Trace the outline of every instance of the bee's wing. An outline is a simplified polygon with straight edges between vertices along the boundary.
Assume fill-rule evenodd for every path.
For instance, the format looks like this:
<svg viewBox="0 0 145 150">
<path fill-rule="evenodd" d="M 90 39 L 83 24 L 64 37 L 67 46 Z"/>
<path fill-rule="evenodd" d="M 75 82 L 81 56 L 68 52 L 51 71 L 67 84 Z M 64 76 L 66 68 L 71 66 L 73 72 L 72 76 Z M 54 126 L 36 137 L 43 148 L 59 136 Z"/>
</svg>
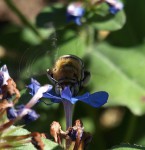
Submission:
<svg viewBox="0 0 145 150">
<path fill-rule="evenodd" d="M 83 97 L 80 99 L 79 100 L 88 104 L 92 106 L 93 107 L 99 107 L 103 105 L 107 102 L 109 96 L 107 92 L 103 91 L 98 91 L 100 92 L 96 92 L 92 94 L 90 94 L 87 98 L 83 98 Z"/>
</svg>

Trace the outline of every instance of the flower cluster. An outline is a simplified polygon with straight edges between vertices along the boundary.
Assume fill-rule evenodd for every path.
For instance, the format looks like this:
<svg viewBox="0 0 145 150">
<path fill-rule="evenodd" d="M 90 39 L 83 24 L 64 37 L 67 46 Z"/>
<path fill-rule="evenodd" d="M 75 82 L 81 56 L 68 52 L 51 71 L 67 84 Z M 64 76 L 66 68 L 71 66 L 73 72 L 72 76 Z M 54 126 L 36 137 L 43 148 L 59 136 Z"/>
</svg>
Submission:
<svg viewBox="0 0 145 150">
<path fill-rule="evenodd" d="M 109 12 L 113 14 L 115 14 L 119 11 L 123 9 L 123 3 L 122 3 L 118 0 L 105 0 L 106 2 L 109 6 Z"/>
<path fill-rule="evenodd" d="M 87 5 L 82 2 L 74 2 L 70 3 L 67 7 L 67 22 L 71 22 L 71 21 L 75 23 L 77 25 L 82 25 L 82 24 L 81 20 L 84 15 L 86 11 L 87 7 Z M 96 2 L 90 1 L 90 4 L 88 6 L 89 7 L 92 5 L 98 7 L 96 6 L 103 4 L 101 3 L 105 3 L 108 4 L 109 8 L 109 12 L 112 14 L 116 14 L 119 11 L 123 9 L 123 3 L 121 1 L 117 0 L 100 0 Z M 86 7 L 84 7 L 85 5 Z"/>
<path fill-rule="evenodd" d="M 6 65 L 4 65 L 0 70 L 0 81 L 1 85 L 0 89 L 1 99 L 1 110 L 5 108 L 6 110 L 8 119 L 11 120 L 21 118 L 26 122 L 32 121 L 36 120 L 39 116 L 35 111 L 30 108 L 32 107 L 25 107 L 25 105 L 20 105 L 15 107 L 15 103 L 17 102 L 20 97 L 20 93 L 19 91 L 16 87 L 16 85 L 12 78 L 10 76 Z M 15 99 L 11 100 L 13 95 L 15 95 Z"/>
<path fill-rule="evenodd" d="M 83 16 L 85 12 L 85 8 L 84 10 L 82 3 L 78 2 L 74 2 L 75 3 L 71 3 L 69 6 L 68 4 L 67 11 L 67 20 L 68 22 L 72 21 L 78 25 L 79 25 L 83 24 L 81 23 L 81 19 Z"/>
<path fill-rule="evenodd" d="M 53 86 L 49 84 L 48 84 L 41 86 L 41 84 L 36 80 L 32 78 L 30 83 L 27 87 L 29 90 L 32 97 L 28 103 L 24 105 L 25 104 L 23 104 L 16 106 L 15 105 L 18 101 L 20 97 L 20 93 L 16 86 L 15 82 L 13 80 L 10 76 L 7 68 L 5 64 L 1 69 L 0 72 L 0 81 L 1 85 L 0 89 L 1 95 L 0 94 L 1 99 L 0 108 L 1 113 L 3 110 L 7 112 L 7 118 L 11 121 L 7 124 L 9 125 L 13 124 L 16 121 L 21 119 L 25 121 L 25 123 L 36 120 L 39 116 L 32 108 L 35 104 L 41 101 L 40 99 L 43 98 L 47 98 L 53 103 L 63 103 L 66 117 L 66 127 L 67 131 L 66 132 L 62 132 L 60 133 L 65 135 L 65 137 L 69 136 L 69 137 L 72 141 L 76 141 L 78 144 L 81 139 L 82 139 L 85 132 L 83 130 L 83 126 L 80 120 L 75 122 L 75 126 L 73 128 L 72 125 L 72 115 L 73 107 L 72 107 L 76 102 L 80 101 L 85 103 L 91 106 L 96 108 L 101 106 L 105 104 L 107 101 L 108 97 L 108 93 L 104 91 L 102 91 L 96 92 L 92 94 L 88 93 L 88 92 L 80 96 L 73 96 L 69 86 L 65 86 L 62 90 L 59 96 L 53 90 Z M 55 126 L 52 126 L 52 135 L 54 136 L 56 142 L 60 142 L 61 141 L 55 137 L 58 135 L 61 128 L 55 127 L 56 129 L 53 128 Z M 43 147 L 45 145 L 40 141 L 42 140 L 37 140 L 39 141 L 41 146 Z M 36 143 L 35 142 L 35 138 L 32 138 L 32 144 Z M 15 95 L 16 99 L 15 97 L 13 101 L 13 95 Z M 27 138 L 24 135 L 23 138 Z M 38 144 L 34 146 L 38 147 Z M 41 136 L 37 136 L 36 139 L 39 137 Z M 79 146 L 76 144 L 77 148 Z M 70 142 L 66 140 L 68 143 Z M 32 136 L 32 133 L 31 135 L 28 136 Z"/>
<path fill-rule="evenodd" d="M 1 132 L 0 141 L 0 149 L 5 149 L 10 148 L 12 149 L 16 146 L 22 145 L 22 144 L 30 142 L 36 147 L 41 150 L 44 150 L 44 145 L 41 139 L 41 134 L 37 132 L 36 134 L 36 132 L 24 135 L 19 135 L 15 136 L 13 135 L 9 135 L 10 132 L 12 132 L 10 126 L 12 126 L 16 121 L 20 120 L 20 119 L 25 121 L 25 123 L 36 120 L 39 116 L 33 109 L 30 108 L 34 105 L 32 105 L 32 102 L 30 102 L 31 106 L 28 105 L 30 104 L 23 105 L 23 104 L 16 106 L 15 105 L 18 101 L 20 97 L 20 93 L 16 86 L 15 82 L 14 81 L 10 76 L 6 65 L 5 65 L 0 68 L 0 119 L 5 115 L 5 111 L 7 116 L 6 120 L 0 122 L 0 134 Z M 15 127 L 16 129 L 18 128 L 16 127 Z M 8 135 L 7 133 L 8 131 Z M 31 137 L 31 141 L 30 139 Z"/>
<path fill-rule="evenodd" d="M 60 126 L 59 122 L 53 121 L 50 127 L 50 133 L 53 138 L 54 138 L 55 142 L 61 145 L 62 143 L 62 139 L 65 139 L 66 141 L 66 149 L 72 148 L 72 146 L 74 150 L 82 149 L 86 149 L 86 148 L 88 144 L 89 143 L 90 143 L 92 139 L 92 135 L 88 132 L 84 131 L 84 127 L 82 121 L 79 119 L 77 119 L 74 124 L 73 127 L 69 127 L 68 130 L 64 131 L 61 128 L 61 124 Z"/>
</svg>

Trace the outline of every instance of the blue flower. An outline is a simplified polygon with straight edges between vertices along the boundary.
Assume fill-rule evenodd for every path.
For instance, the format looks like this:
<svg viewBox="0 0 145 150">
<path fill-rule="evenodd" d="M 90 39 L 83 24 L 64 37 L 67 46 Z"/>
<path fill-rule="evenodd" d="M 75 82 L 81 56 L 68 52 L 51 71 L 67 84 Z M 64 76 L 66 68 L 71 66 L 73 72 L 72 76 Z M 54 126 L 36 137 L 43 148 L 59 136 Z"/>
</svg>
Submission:
<svg viewBox="0 0 145 150">
<path fill-rule="evenodd" d="M 7 115 L 8 119 L 12 120 L 16 118 L 18 115 L 17 116 L 17 111 L 14 107 L 11 107 L 7 108 Z"/>
<path fill-rule="evenodd" d="M 35 81 L 32 77 L 31 80 L 31 84 L 27 86 L 27 88 L 32 89 L 34 89 L 29 92 L 32 96 L 33 95 L 37 92 L 41 85 L 40 84 L 36 79 Z"/>
<path fill-rule="evenodd" d="M 104 91 L 96 92 L 92 94 L 88 93 L 86 93 L 80 96 L 73 97 L 70 89 L 69 86 L 65 87 L 62 91 L 60 95 L 56 95 L 51 89 L 53 87 L 51 85 L 47 85 L 45 89 L 45 87 L 40 85 L 36 80 L 32 79 L 31 80 L 31 84 L 27 86 L 30 90 L 31 95 L 33 95 L 32 99 L 30 101 L 26 106 L 26 107 L 30 107 L 32 106 L 39 101 L 39 99 L 43 97 L 43 98 L 47 98 L 51 100 L 51 101 L 55 103 L 59 103 L 62 102 L 64 106 L 64 108 L 66 119 L 66 129 L 67 129 L 72 126 L 72 121 L 73 103 L 74 105 L 77 101 L 81 101 L 88 104 L 93 107 L 99 107 L 103 105 L 107 102 L 108 97 L 108 93 Z M 47 88 L 50 87 L 51 87 L 51 88 Z M 47 90 L 48 89 L 50 90 Z"/>
<path fill-rule="evenodd" d="M 72 104 L 74 104 L 78 101 L 81 101 L 87 104 L 88 104 L 93 107 L 99 107 L 103 105 L 107 102 L 108 97 L 108 93 L 104 91 L 102 91 L 96 92 L 92 94 L 88 93 L 86 93 L 80 96 L 72 97 L 72 94 L 69 87 L 65 87 L 62 91 L 60 96 L 59 96 L 54 93 L 51 92 L 53 91 L 48 91 L 44 92 L 42 97 L 45 98 L 49 98 L 52 102 L 57 103 L 59 103 L 63 101 L 63 100 L 67 100 L 68 101 Z M 38 84 L 35 84 L 34 79 L 30 81 L 34 83 L 31 83 L 28 87 L 31 91 L 30 93 L 33 95 L 35 95 L 39 89 L 40 87 L 41 89 L 40 83 L 38 87 Z M 29 86 L 31 85 L 33 84 L 33 86 Z"/>
<path fill-rule="evenodd" d="M 123 3 L 117 0 L 105 0 L 108 5 L 109 5 L 109 9 L 110 13 L 115 14 L 119 11 L 123 9 Z"/>
<path fill-rule="evenodd" d="M 3 84 L 3 80 L 4 80 L 3 74 L 0 70 L 0 88 Z"/>
<path fill-rule="evenodd" d="M 67 10 L 67 20 L 68 22 L 72 21 L 76 24 L 79 25 L 83 24 L 81 22 L 81 18 L 82 18 L 85 12 L 84 7 L 83 9 L 82 3 L 78 2 L 73 2 L 75 3 L 70 3 L 72 4 L 68 5 Z"/>
<path fill-rule="evenodd" d="M 39 116 L 34 110 L 27 108 L 23 105 L 20 105 L 16 107 L 16 109 L 13 107 L 11 107 L 7 108 L 7 116 L 9 120 L 12 120 L 18 118 L 22 118 L 25 122 L 26 123 L 36 120 Z"/>
<path fill-rule="evenodd" d="M 23 120 L 26 122 L 24 123 L 29 123 L 29 122 L 37 120 L 39 116 L 35 111 L 31 109 L 32 110 L 28 112 L 23 118 Z"/>
<path fill-rule="evenodd" d="M 33 94 L 33 96 L 30 101 L 26 104 L 26 107 L 29 108 L 33 107 L 38 101 L 39 103 L 39 100 L 42 96 L 43 98 L 43 93 L 49 92 L 52 88 L 53 86 L 49 84 L 47 84 L 43 86 L 40 85 L 40 83 L 32 78 L 31 80 L 31 84 L 26 87 L 30 89 L 30 92 L 29 92 L 32 96 Z"/>
</svg>

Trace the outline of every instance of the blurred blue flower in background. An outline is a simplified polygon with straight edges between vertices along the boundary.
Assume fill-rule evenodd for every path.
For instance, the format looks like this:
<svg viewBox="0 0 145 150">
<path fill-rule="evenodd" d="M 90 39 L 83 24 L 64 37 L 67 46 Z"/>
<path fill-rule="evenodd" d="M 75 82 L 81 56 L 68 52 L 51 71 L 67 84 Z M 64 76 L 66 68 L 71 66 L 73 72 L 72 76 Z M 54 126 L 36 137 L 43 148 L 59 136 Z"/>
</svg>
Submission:
<svg viewBox="0 0 145 150">
<path fill-rule="evenodd" d="M 105 1 L 109 6 L 109 12 L 113 14 L 116 14 L 118 11 L 122 10 L 124 6 L 123 7 L 123 3 L 118 0 L 105 0 Z"/>
<path fill-rule="evenodd" d="M 81 18 L 82 18 L 85 12 L 85 10 L 82 5 L 83 4 L 79 2 L 75 2 L 70 4 L 69 4 L 67 8 L 67 22 L 69 22 L 73 21 L 75 24 L 79 25 L 83 24 L 81 22 Z"/>
</svg>

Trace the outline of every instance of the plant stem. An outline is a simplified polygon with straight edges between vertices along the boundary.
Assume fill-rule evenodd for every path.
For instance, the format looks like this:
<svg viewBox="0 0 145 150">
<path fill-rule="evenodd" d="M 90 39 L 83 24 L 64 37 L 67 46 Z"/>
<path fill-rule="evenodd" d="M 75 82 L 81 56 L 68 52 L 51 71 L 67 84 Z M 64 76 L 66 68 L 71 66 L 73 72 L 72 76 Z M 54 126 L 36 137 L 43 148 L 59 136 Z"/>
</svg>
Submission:
<svg viewBox="0 0 145 150">
<path fill-rule="evenodd" d="M 39 37 L 40 40 L 43 41 L 43 38 L 39 32 L 31 22 L 27 19 L 15 5 L 12 0 L 5 0 L 5 2 L 10 9 L 18 16 L 22 23 L 26 26 L 38 37 Z"/>
</svg>

